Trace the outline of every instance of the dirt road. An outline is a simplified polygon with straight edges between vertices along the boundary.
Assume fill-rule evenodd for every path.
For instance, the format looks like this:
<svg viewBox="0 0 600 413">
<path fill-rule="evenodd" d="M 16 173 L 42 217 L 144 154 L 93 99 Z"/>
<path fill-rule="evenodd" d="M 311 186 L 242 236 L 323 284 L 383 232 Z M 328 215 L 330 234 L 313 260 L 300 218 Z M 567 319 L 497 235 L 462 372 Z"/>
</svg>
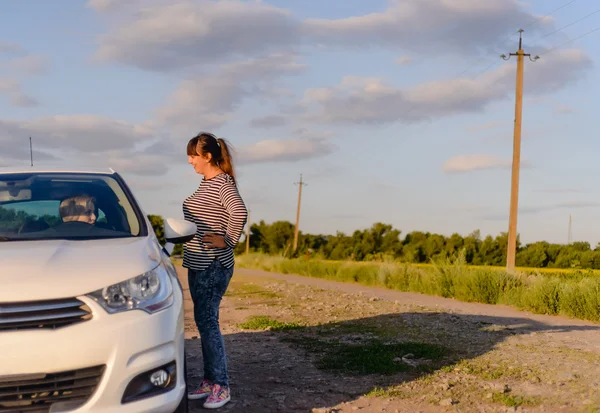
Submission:
<svg viewBox="0 0 600 413">
<path fill-rule="evenodd" d="M 566 318 L 534 315 L 501 306 L 491 306 L 302 277 L 237 269 L 221 309 L 221 324 L 227 348 L 233 401 L 219 410 L 229 412 L 263 413 L 278 412 L 485 412 L 600 412 L 600 325 Z M 193 319 L 191 301 L 186 290 L 186 330 L 190 385 L 194 386 L 202 379 L 202 363 L 199 338 Z M 205 411 L 199 402 L 192 402 L 191 412 Z M 185 272 L 180 268 L 181 282 L 187 288 Z"/>
</svg>

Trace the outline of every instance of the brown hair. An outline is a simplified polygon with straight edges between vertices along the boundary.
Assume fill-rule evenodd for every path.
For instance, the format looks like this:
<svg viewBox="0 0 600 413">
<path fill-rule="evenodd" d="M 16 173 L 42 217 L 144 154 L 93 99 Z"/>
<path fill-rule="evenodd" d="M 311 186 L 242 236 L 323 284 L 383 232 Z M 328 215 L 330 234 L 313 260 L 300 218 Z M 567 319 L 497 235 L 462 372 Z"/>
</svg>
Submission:
<svg viewBox="0 0 600 413">
<path fill-rule="evenodd" d="M 227 141 L 221 138 L 216 138 L 216 136 L 210 133 L 202 132 L 189 141 L 187 145 L 187 156 L 206 156 L 209 152 L 211 155 L 211 164 L 218 167 L 233 178 L 235 179 L 235 173 L 233 167 L 233 162 L 231 154 L 230 146 Z"/>
<path fill-rule="evenodd" d="M 65 199 L 60 204 L 59 209 L 59 213 L 64 222 L 76 220 L 83 216 L 88 216 L 95 212 L 95 199 L 87 195 L 80 195 Z"/>
</svg>

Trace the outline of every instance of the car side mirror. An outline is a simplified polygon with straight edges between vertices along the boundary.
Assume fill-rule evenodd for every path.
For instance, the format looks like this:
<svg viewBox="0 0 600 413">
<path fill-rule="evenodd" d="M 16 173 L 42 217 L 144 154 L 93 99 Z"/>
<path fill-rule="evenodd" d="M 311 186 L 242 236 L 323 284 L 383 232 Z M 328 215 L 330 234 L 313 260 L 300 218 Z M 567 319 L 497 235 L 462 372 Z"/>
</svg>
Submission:
<svg viewBox="0 0 600 413">
<path fill-rule="evenodd" d="M 197 226 L 194 223 L 184 220 L 170 218 L 164 219 L 164 234 L 165 238 L 168 243 L 176 244 L 180 244 L 188 242 L 192 240 L 196 234 L 197 230 Z"/>
</svg>

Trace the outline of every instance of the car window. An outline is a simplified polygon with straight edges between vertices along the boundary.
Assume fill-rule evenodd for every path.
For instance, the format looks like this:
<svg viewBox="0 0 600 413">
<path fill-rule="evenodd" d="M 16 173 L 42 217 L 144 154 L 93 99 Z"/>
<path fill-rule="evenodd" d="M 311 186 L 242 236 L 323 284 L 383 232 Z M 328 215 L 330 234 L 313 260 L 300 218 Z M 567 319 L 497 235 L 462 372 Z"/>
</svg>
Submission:
<svg viewBox="0 0 600 413">
<path fill-rule="evenodd" d="M 8 175 L 0 175 L 0 240 L 5 241 L 11 240 L 78 239 L 88 239 L 137 236 L 141 234 L 142 224 L 131 201 L 117 180 L 108 175 L 56 174 L 20 174 Z"/>
</svg>

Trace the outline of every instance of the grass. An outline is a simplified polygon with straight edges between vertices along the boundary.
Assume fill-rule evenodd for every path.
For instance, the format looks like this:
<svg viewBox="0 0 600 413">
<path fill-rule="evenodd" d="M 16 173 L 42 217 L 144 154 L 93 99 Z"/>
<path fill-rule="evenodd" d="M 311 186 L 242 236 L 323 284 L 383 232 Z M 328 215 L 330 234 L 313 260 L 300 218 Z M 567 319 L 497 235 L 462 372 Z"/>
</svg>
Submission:
<svg viewBox="0 0 600 413">
<path fill-rule="evenodd" d="M 492 401 L 498 403 L 504 404 L 506 406 L 511 407 L 530 406 L 534 406 L 538 405 L 542 402 L 539 397 L 526 396 L 521 396 L 510 393 L 496 392 L 492 394 Z"/>
<path fill-rule="evenodd" d="M 246 330 L 266 330 L 292 333 L 286 335 L 280 339 L 317 356 L 316 367 L 331 372 L 348 375 L 366 375 L 375 374 L 388 375 L 410 371 L 427 372 L 435 370 L 439 362 L 450 354 L 450 350 L 440 345 L 423 342 L 393 342 L 385 341 L 377 334 L 378 330 L 365 326 L 352 324 L 335 329 L 324 326 L 306 326 L 296 322 L 285 322 L 273 319 L 267 316 L 252 316 L 242 323 L 238 324 L 239 328 Z M 354 332 L 364 334 L 364 339 L 354 342 L 346 342 L 343 337 Z M 406 357 L 417 361 L 416 365 L 401 359 Z"/>
<path fill-rule="evenodd" d="M 285 331 L 295 329 L 302 326 L 298 323 L 287 323 L 272 319 L 266 316 L 251 316 L 246 322 L 238 324 L 238 328 L 245 330 L 262 330 L 281 331 Z"/>
<path fill-rule="evenodd" d="M 367 397 L 392 398 L 408 398 L 411 396 L 401 389 L 397 388 L 393 388 L 385 389 L 380 387 L 376 387 L 364 395 Z"/>
<path fill-rule="evenodd" d="M 315 364 L 317 368 L 331 372 L 346 375 L 369 375 L 373 374 L 388 375 L 416 370 L 420 372 L 434 370 L 435 362 L 440 361 L 443 357 L 448 355 L 448 350 L 440 345 L 421 342 L 410 342 L 388 343 L 375 338 L 356 343 L 349 343 L 339 340 L 327 340 L 305 336 L 292 336 L 283 338 L 283 340 L 296 345 L 309 352 L 315 354 L 318 358 Z M 402 357 L 412 354 L 411 358 L 424 360 L 424 363 L 413 366 L 402 361 Z"/>
<path fill-rule="evenodd" d="M 453 260 L 447 259 L 427 265 L 418 265 L 398 263 L 355 262 L 308 259 L 289 259 L 259 254 L 240 255 L 236 259 L 238 267 L 321 278 L 329 280 L 356 283 L 367 286 L 382 287 L 400 291 L 421 293 L 456 299 L 467 302 L 476 302 L 488 304 L 506 304 L 538 314 L 561 315 L 592 321 L 600 321 L 600 276 L 594 271 L 567 270 L 545 271 L 521 271 L 516 275 L 512 275 L 497 267 L 479 267 L 466 265 L 463 255 Z"/>
<path fill-rule="evenodd" d="M 272 298 L 276 298 L 280 297 L 280 295 L 271 291 L 264 289 L 257 285 L 253 284 L 242 284 L 240 285 L 233 285 L 225 294 L 225 296 L 231 297 L 252 298 L 250 297 Z"/>
<path fill-rule="evenodd" d="M 448 372 L 453 371 L 459 371 L 462 373 L 476 376 L 485 380 L 507 379 L 508 378 L 520 380 L 529 380 L 541 375 L 539 371 L 533 367 L 521 366 L 516 362 L 512 364 L 501 362 L 492 363 L 486 358 L 481 357 L 474 359 L 461 361 L 452 366 L 445 366 L 444 370 Z"/>
</svg>

